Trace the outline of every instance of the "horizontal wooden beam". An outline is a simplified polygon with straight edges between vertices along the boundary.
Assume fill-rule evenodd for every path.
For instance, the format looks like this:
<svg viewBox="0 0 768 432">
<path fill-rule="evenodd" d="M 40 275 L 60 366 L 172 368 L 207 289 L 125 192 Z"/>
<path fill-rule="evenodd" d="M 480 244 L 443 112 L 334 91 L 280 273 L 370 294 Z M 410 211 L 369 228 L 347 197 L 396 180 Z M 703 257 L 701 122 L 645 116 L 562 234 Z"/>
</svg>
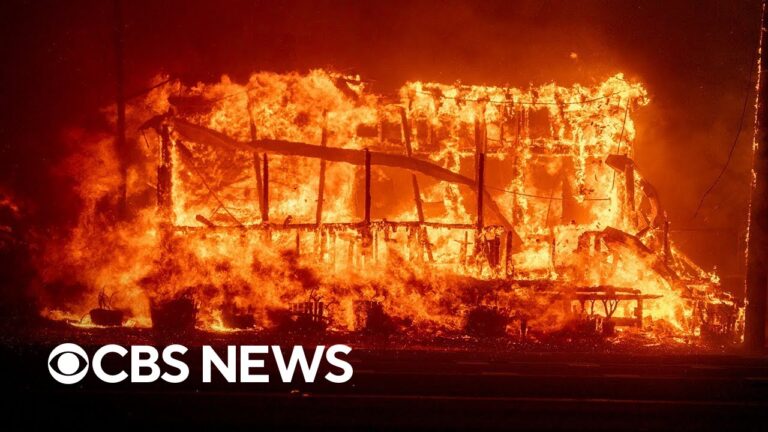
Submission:
<svg viewBox="0 0 768 432">
<path fill-rule="evenodd" d="M 173 117 L 172 123 L 176 132 L 186 139 L 197 143 L 251 152 L 265 152 L 283 155 L 289 155 L 320 158 L 333 162 L 342 162 L 357 165 L 365 165 L 366 156 L 363 150 L 328 147 L 284 140 L 262 139 L 245 142 L 234 139 L 220 132 Z M 422 173 L 439 180 L 466 185 L 473 190 L 477 188 L 475 180 L 430 162 L 401 155 L 378 152 L 370 152 L 370 163 L 374 165 L 405 169 Z M 513 230 L 512 226 L 503 214 L 491 195 L 484 188 L 483 193 L 486 205 L 495 215 L 507 230 Z"/>
</svg>

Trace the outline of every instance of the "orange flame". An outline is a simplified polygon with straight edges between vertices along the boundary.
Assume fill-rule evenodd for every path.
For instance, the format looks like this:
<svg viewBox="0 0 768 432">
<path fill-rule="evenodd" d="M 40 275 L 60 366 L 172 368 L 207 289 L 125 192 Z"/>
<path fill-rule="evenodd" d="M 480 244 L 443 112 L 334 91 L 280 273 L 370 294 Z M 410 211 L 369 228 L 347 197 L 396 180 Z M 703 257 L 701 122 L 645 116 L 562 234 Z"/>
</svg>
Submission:
<svg viewBox="0 0 768 432">
<path fill-rule="evenodd" d="M 228 329 L 222 312 L 231 309 L 252 317 L 257 327 L 276 324 L 269 311 L 286 309 L 293 303 L 322 300 L 331 328 L 352 330 L 359 326 L 359 301 L 377 301 L 389 317 L 418 329 L 460 331 L 470 309 L 483 305 L 496 307 L 540 330 L 558 330 L 579 314 L 596 315 L 594 303 L 628 291 L 632 299 L 645 298 L 644 322 L 664 320 L 682 334 L 699 332 L 701 298 L 720 298 L 716 276 L 706 274 L 671 245 L 665 233 L 665 218 L 651 185 L 644 181 L 632 162 L 635 127 L 631 113 L 649 102 L 645 89 L 618 74 L 593 87 L 545 85 L 523 89 L 410 82 L 392 96 L 372 94 L 362 79 L 315 69 L 307 74 L 256 73 L 243 85 L 223 77 L 220 83 L 188 86 L 173 80 L 152 90 L 144 100 L 128 105 L 129 128 L 144 159 L 130 166 L 127 180 L 129 199 L 135 214 L 128 220 L 111 224 L 98 215 L 100 206 L 113 197 L 118 181 L 117 161 L 108 137 L 83 136 L 81 151 L 68 159 L 60 169 L 76 178 L 85 205 L 77 228 L 65 240 L 53 241 L 40 260 L 46 282 L 72 278 L 83 288 L 67 303 L 45 305 L 47 317 L 81 316 L 96 304 L 99 292 L 111 293 L 113 307 L 127 311 L 137 325 L 150 326 L 150 304 L 189 294 L 199 306 L 198 325 L 211 330 Z M 364 224 L 365 170 L 359 163 L 309 157 L 283 149 L 263 151 L 266 142 L 311 144 L 316 152 L 338 149 L 411 157 L 447 174 L 443 177 L 376 164 L 371 168 L 371 222 Z M 485 155 L 483 186 L 487 197 L 482 226 L 478 226 L 476 186 L 479 154 Z M 170 168 L 169 206 L 156 205 L 154 197 L 164 186 L 157 173 L 158 164 Z M 637 318 L 630 301 L 623 301 L 616 314 Z M 318 210 L 321 170 L 323 199 Z M 265 201 L 261 183 L 268 184 L 268 197 Z M 600 291 L 603 298 L 582 294 Z M 162 159 L 164 145 L 171 157 Z"/>
</svg>

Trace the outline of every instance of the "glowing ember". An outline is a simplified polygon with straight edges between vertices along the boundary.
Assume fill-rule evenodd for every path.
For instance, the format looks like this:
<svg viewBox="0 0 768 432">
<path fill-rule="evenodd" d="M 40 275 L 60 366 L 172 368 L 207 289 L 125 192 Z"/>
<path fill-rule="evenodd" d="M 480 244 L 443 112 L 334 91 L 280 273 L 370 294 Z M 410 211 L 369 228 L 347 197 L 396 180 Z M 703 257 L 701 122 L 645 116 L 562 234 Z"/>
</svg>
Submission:
<svg viewBox="0 0 768 432">
<path fill-rule="evenodd" d="M 187 87 L 174 80 L 155 88 L 144 100 L 128 105 L 128 120 L 134 146 L 143 155 L 128 167 L 128 201 L 134 214 L 125 221 L 109 222 L 99 210 L 116 199 L 119 168 L 109 137 L 75 136 L 81 147 L 60 169 L 77 179 L 84 205 L 79 225 L 66 240 L 51 241 L 38 261 L 47 283 L 78 287 L 66 299 L 55 304 L 45 290 L 40 291 L 49 317 L 82 317 L 99 303 L 101 310 L 120 310 L 137 326 L 157 325 L 161 316 L 188 313 L 198 326 L 212 330 L 278 326 L 306 318 L 304 329 L 458 331 L 491 335 L 493 327 L 511 333 L 589 328 L 611 333 L 615 325 L 669 330 L 679 335 L 734 335 L 741 320 L 733 302 L 719 290 L 717 276 L 703 272 L 669 243 L 667 220 L 652 186 L 643 179 L 632 160 L 635 129 L 631 113 L 649 102 L 644 88 L 617 75 L 594 87 L 547 85 L 523 89 L 414 82 L 405 84 L 395 97 L 371 94 L 362 79 L 316 70 L 306 74 L 255 73 L 246 84 L 237 84 L 224 77 L 220 83 Z"/>
</svg>

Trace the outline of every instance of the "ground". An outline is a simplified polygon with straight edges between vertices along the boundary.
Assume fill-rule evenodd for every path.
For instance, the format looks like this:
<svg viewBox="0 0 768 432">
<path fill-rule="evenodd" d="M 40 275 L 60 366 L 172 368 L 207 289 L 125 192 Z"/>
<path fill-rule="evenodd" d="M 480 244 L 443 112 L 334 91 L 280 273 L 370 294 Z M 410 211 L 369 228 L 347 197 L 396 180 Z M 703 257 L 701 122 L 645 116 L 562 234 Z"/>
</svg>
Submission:
<svg viewBox="0 0 768 432">
<path fill-rule="evenodd" d="M 91 352 L 107 342 L 126 344 L 154 343 L 160 347 L 179 340 L 158 337 L 149 330 L 103 329 L 88 330 L 54 326 L 3 339 L 3 358 L 11 359 L 6 370 L 7 414 L 15 430 L 49 425 L 106 429 L 129 426 L 152 428 L 163 425 L 185 428 L 272 430 L 379 430 L 402 429 L 442 430 L 512 429 L 533 430 L 642 430 L 667 429 L 766 430 L 768 426 L 768 362 L 764 356 L 745 356 L 731 349 L 730 355 L 718 350 L 642 348 L 631 350 L 586 344 L 555 348 L 542 345 L 512 343 L 502 340 L 438 340 L 408 345 L 398 341 L 346 336 L 293 337 L 246 332 L 226 334 L 200 333 L 183 337 L 193 354 L 203 343 L 219 347 L 232 344 L 300 343 L 310 346 L 351 340 L 354 377 L 347 384 L 331 384 L 321 380 L 312 384 L 260 384 L 200 383 L 199 365 L 191 364 L 190 379 L 181 384 L 103 384 L 90 375 L 82 383 L 68 387 L 54 382 L 45 369 L 50 348 L 62 342 L 76 342 Z"/>
</svg>

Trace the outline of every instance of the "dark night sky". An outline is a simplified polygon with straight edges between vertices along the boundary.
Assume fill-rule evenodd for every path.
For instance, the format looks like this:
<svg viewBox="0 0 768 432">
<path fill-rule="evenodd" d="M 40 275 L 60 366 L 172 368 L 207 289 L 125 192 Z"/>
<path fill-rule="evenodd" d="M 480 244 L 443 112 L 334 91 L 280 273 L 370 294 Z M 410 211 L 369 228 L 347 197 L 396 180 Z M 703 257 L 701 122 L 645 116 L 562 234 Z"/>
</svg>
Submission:
<svg viewBox="0 0 768 432">
<path fill-rule="evenodd" d="M 728 274 L 738 272 L 737 238 L 744 227 L 753 115 L 750 109 L 731 165 L 720 184 L 708 198 L 698 219 L 690 220 L 700 196 L 724 163 L 738 126 L 751 63 L 758 39 L 759 1 L 547 1 L 417 2 L 125 1 L 127 93 L 142 89 L 150 77 L 162 71 L 191 80 L 216 81 L 223 72 L 240 81 L 257 70 L 289 71 L 323 67 L 356 72 L 375 81 L 379 90 L 388 91 L 412 79 L 521 86 L 549 82 L 591 84 L 619 71 L 646 84 L 652 103 L 637 114 L 637 161 L 642 173 L 657 186 L 675 228 L 726 228 L 732 231 L 674 235 L 683 248 L 708 267 L 716 263 Z M 0 92 L 3 108 L 0 133 L 0 185 L 30 203 L 35 221 L 64 223 L 77 214 L 73 190 L 50 176 L 49 170 L 67 151 L 60 143 L 61 130 L 72 126 L 103 128 L 98 109 L 114 101 L 113 13 L 111 1 L 6 1 L 0 6 L 3 66 Z M 578 61 L 568 57 L 571 52 L 578 53 Z"/>
</svg>

